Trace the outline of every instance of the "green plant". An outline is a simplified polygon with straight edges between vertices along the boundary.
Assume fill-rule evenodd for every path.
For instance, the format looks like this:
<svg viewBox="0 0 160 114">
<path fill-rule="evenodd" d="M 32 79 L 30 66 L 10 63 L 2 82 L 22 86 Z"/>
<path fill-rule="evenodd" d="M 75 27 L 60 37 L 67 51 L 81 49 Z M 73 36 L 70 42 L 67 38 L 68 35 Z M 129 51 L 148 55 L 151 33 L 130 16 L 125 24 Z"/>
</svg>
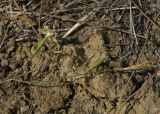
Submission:
<svg viewBox="0 0 160 114">
<path fill-rule="evenodd" d="M 35 47 L 34 45 L 31 51 L 31 52 L 33 56 L 33 57 L 39 52 L 46 42 L 47 41 L 52 38 L 52 39 L 54 43 L 58 43 L 58 42 L 54 36 L 54 35 L 51 29 L 50 30 L 47 26 L 43 27 L 45 28 L 39 29 L 39 31 L 43 36 L 44 34 L 44 38 L 40 41 L 38 43 Z"/>
<path fill-rule="evenodd" d="M 108 60 L 109 58 L 109 56 L 104 53 L 93 63 L 92 63 L 87 71 L 85 71 L 85 73 L 89 73 L 88 72 L 93 70 L 99 67 L 103 62 Z"/>
</svg>

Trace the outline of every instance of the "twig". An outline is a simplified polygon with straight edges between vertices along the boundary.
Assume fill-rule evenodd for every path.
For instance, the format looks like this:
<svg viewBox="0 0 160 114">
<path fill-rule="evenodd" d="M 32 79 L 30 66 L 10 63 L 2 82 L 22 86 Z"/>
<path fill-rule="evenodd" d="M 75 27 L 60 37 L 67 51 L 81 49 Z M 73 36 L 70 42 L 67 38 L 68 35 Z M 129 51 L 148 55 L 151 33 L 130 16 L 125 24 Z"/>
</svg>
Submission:
<svg viewBox="0 0 160 114">
<path fill-rule="evenodd" d="M 146 86 L 148 86 L 146 85 L 150 82 L 149 81 L 147 82 L 139 89 L 125 100 L 125 101 L 119 109 L 118 112 L 118 114 L 120 114 L 121 111 L 123 107 L 128 101 L 129 100 L 136 95 Z"/>
<path fill-rule="evenodd" d="M 24 80 L 20 80 L 15 78 L 10 78 L 10 79 L 0 82 L 0 84 L 6 83 L 6 82 L 9 82 L 9 81 L 16 81 L 16 82 L 24 83 L 32 86 L 38 86 L 38 87 L 60 87 L 60 86 L 65 86 L 65 84 L 61 84 L 61 85 L 52 85 L 53 83 L 52 84 L 48 82 L 51 82 L 51 81 L 24 81 Z M 50 86 L 49 84 L 51 84 Z M 49 83 L 49 84 L 48 84 Z"/>
<path fill-rule="evenodd" d="M 139 92 L 142 88 L 141 86 L 141 88 L 131 95 L 125 102 L 125 103 L 123 103 L 118 112 L 120 113 L 120 112 L 123 107 L 127 101 Z M 144 49 L 144 46 L 146 45 L 144 45 L 140 52 L 137 60 L 136 63 L 138 62 L 141 56 Z M 145 43 L 146 43 L 148 39 L 146 39 Z M 132 74 L 134 73 L 135 73 L 133 70 Z M 127 83 L 130 81 L 129 79 Z M 125 88 L 126 88 L 127 84 L 126 84 Z M 132 76 L 134 75 L 131 75 L 131 77 Z M 126 89 L 124 89 L 124 90 L 125 90 Z M 123 94 L 122 93 L 122 95 L 123 95 Z M 120 102 L 121 102 L 121 101 L 120 100 Z"/>
<path fill-rule="evenodd" d="M 130 7 L 130 11 L 129 9 L 130 12 L 129 15 L 130 13 L 129 18 L 130 25 L 129 23 L 130 32 L 133 33 L 133 37 L 135 34 L 133 32 L 133 21 L 132 17 L 133 19 L 132 15 L 132 11 Z M 132 35 L 130 35 L 131 43 L 130 48 L 131 46 L 131 50 L 133 47 L 133 43 L 134 43 L 132 39 Z M 131 8 L 131 3 L 132 4 L 130 0 L 129 0 L 129 4 L 130 6 Z"/>
<path fill-rule="evenodd" d="M 9 25 L 8 25 L 6 30 L 2 41 L 0 45 L 0 49 L 1 49 L 5 40 L 6 39 L 9 27 Z"/>
<path fill-rule="evenodd" d="M 156 26 L 159 31 L 160 31 L 160 26 L 153 21 L 152 19 L 147 16 L 137 4 L 132 0 L 131 0 L 134 5 L 136 6 L 143 16 L 147 18 L 149 22 L 150 22 L 155 26 Z"/>
<path fill-rule="evenodd" d="M 127 8 L 128 3 L 128 1 L 125 5 L 125 6 L 120 16 L 117 21 L 118 23 L 120 21 L 123 16 L 124 13 Z M 130 10 L 131 7 L 128 8 Z"/>
<path fill-rule="evenodd" d="M 66 34 L 64 34 L 62 38 L 68 37 L 71 33 L 74 33 L 72 32 L 79 28 L 82 24 L 82 22 L 84 22 L 86 20 L 95 13 L 96 10 L 97 12 L 98 7 L 95 11 L 91 11 L 79 20 L 80 22 L 77 23 L 70 29 L 69 30 Z"/>
<path fill-rule="evenodd" d="M 130 32 L 118 29 L 110 27 L 105 27 L 109 30 L 113 30 L 118 32 L 122 32 L 128 34 L 134 35 L 134 33 L 130 33 Z M 144 38 L 145 39 L 149 39 L 147 37 L 140 35 L 137 34 L 137 37 Z"/>
<path fill-rule="evenodd" d="M 132 73 L 126 84 L 121 93 L 121 95 L 119 99 L 119 105 L 121 102 L 123 101 L 121 101 L 124 93 L 129 84 L 129 83 L 131 80 L 135 72 L 132 72 Z M 123 107 L 122 105 L 118 110 L 119 110 L 119 113 Z"/>
<path fill-rule="evenodd" d="M 42 7 L 42 0 L 40 2 L 40 7 L 39 11 L 40 9 L 39 14 L 38 23 L 38 27 L 40 30 L 41 23 L 41 19 Z"/>
<path fill-rule="evenodd" d="M 135 40 L 136 40 L 136 44 L 138 45 L 137 34 L 136 36 L 135 29 L 133 21 L 132 8 L 131 10 L 132 4 L 131 0 L 130 2 L 130 22 L 131 34 L 133 32 Z"/>
<path fill-rule="evenodd" d="M 121 15 L 117 21 L 119 21 L 122 17 L 125 11 L 126 10 L 131 8 L 129 7 L 127 7 L 128 2 L 125 6 L 126 7 L 116 8 L 112 9 L 112 8 L 117 1 L 118 0 L 115 0 L 112 4 L 110 8 L 106 10 L 105 11 L 105 12 L 114 11 L 123 10 L 121 14 Z M 99 22 L 98 21 L 97 26 L 101 21 L 102 23 L 102 21 L 105 17 L 107 15 L 103 15 Z M 132 9 L 138 9 L 136 7 L 132 7 Z"/>
<path fill-rule="evenodd" d="M 0 84 L 6 83 L 12 81 L 20 82 L 23 83 L 33 86 L 48 87 L 56 87 L 63 86 L 66 84 L 58 84 L 60 85 L 56 84 L 58 85 L 52 85 L 55 84 L 51 81 L 40 81 L 36 80 L 32 81 L 26 81 L 18 79 L 18 77 L 20 77 L 30 73 L 34 71 L 33 69 L 32 71 L 28 71 L 25 73 L 17 75 L 11 77 L 7 77 L 5 80 L 1 81 L 0 80 Z"/>
<path fill-rule="evenodd" d="M 32 22 L 31 24 L 27 16 L 22 10 L 15 0 L 13 0 L 14 2 L 14 3 L 18 9 L 28 21 L 30 23 L 31 27 L 34 31 L 39 39 L 41 39 L 40 35 L 38 33 L 34 27 L 33 28 Z"/>
</svg>

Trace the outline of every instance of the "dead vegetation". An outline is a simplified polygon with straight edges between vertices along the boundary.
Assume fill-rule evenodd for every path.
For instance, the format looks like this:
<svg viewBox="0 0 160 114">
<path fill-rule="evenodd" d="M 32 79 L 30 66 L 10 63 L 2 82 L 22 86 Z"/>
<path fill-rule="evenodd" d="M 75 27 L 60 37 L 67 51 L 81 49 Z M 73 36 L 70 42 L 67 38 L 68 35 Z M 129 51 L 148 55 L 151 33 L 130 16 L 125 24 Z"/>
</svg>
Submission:
<svg viewBox="0 0 160 114">
<path fill-rule="evenodd" d="M 160 67 L 160 35 L 159 0 L 98 0 L 1 0 L 0 3 L 0 107 L 1 113 L 31 113 L 80 114 L 149 114 L 156 114 L 160 113 Z"/>
</svg>

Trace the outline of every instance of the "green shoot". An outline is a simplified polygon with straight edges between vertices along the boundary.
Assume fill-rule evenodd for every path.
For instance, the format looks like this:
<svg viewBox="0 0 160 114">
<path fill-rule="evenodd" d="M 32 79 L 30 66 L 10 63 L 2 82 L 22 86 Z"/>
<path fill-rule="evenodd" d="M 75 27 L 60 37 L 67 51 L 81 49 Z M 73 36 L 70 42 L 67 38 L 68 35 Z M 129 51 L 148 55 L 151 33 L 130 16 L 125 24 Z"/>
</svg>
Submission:
<svg viewBox="0 0 160 114">
<path fill-rule="evenodd" d="M 89 68 L 85 73 L 89 73 L 88 72 L 93 70 L 99 67 L 102 63 L 108 59 L 108 56 L 106 54 L 102 54 L 101 57 L 98 58 Z"/>
<path fill-rule="evenodd" d="M 51 29 L 49 29 L 46 25 L 44 28 L 40 29 L 39 30 L 40 33 L 44 35 L 44 37 L 40 42 L 39 41 L 37 45 L 32 48 L 31 52 L 34 57 L 38 52 L 39 52 L 46 42 L 47 41 L 49 41 L 47 40 L 51 38 L 55 36 L 54 35 Z M 59 42 L 54 38 L 53 39 L 55 43 L 57 43 Z"/>
</svg>

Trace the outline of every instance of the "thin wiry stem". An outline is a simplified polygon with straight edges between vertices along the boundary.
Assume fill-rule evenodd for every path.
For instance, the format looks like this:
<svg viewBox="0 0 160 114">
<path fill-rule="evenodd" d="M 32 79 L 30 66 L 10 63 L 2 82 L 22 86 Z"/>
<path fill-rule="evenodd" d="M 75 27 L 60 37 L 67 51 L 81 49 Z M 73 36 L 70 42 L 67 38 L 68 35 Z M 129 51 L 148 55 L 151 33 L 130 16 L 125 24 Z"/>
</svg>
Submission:
<svg viewBox="0 0 160 114">
<path fill-rule="evenodd" d="M 152 23 L 156 28 L 157 26 L 157 28 L 160 32 L 160 26 L 154 22 L 151 18 L 148 17 L 138 5 L 132 0 L 131 0 L 133 4 L 137 7 L 141 14 L 148 19 L 148 21 Z"/>
<path fill-rule="evenodd" d="M 8 25 L 3 38 L 0 45 L 0 49 L 1 49 L 7 36 L 8 31 L 9 27 L 9 25 Z"/>
<path fill-rule="evenodd" d="M 133 20 L 132 7 L 131 9 L 132 5 L 132 2 L 130 0 L 130 24 L 131 34 L 133 32 L 135 40 L 136 40 L 136 44 L 138 45 L 137 35 L 136 34 Z"/>
<path fill-rule="evenodd" d="M 15 0 L 13 0 L 14 2 L 14 3 L 18 9 L 23 15 L 27 20 L 29 20 L 26 14 L 24 13 L 20 7 Z M 33 27 L 32 23 L 30 23 L 31 27 L 34 31 L 39 39 L 41 39 L 40 35 L 38 33 L 34 27 Z M 27 21 L 29 22 L 31 21 Z"/>
</svg>

